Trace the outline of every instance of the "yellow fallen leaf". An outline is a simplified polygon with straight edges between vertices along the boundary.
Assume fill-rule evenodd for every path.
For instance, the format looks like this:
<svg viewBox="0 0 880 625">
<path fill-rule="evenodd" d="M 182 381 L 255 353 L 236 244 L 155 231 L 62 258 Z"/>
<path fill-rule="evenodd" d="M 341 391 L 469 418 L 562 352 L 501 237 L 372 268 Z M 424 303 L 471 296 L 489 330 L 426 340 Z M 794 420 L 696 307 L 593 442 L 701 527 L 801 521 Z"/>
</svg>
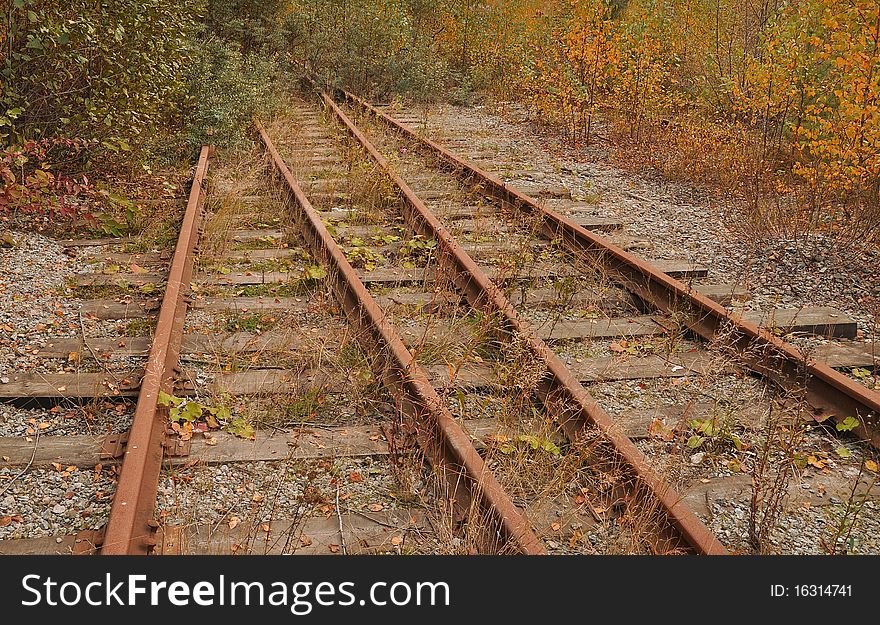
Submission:
<svg viewBox="0 0 880 625">
<path fill-rule="evenodd" d="M 821 469 L 825 467 L 825 461 L 818 459 L 815 455 L 810 455 L 807 459 L 808 464 L 818 469 Z"/>
<path fill-rule="evenodd" d="M 876 461 L 870 459 L 865 461 L 865 468 L 870 471 L 876 473 L 878 472 L 878 465 Z"/>
</svg>

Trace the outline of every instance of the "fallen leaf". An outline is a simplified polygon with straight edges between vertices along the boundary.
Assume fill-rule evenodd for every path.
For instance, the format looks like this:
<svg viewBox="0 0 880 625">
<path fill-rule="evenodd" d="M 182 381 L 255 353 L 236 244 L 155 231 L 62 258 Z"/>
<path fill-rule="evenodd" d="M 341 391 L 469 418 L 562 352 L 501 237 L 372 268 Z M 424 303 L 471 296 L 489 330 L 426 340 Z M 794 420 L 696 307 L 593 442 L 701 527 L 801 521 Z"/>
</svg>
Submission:
<svg viewBox="0 0 880 625">
<path fill-rule="evenodd" d="M 402 544 L 403 540 L 403 538 L 395 535 L 390 540 L 391 544 L 395 546 Z"/>
<path fill-rule="evenodd" d="M 44 430 L 50 427 L 50 423 L 46 422 L 41 422 L 38 427 L 40 430 Z"/>
<path fill-rule="evenodd" d="M 263 494 L 258 492 L 259 493 L 255 493 L 252 497 L 252 501 L 256 503 L 259 503 L 265 500 L 263 499 L 265 498 Z"/>
<path fill-rule="evenodd" d="M 351 472 L 348 477 L 351 482 L 356 482 L 358 483 L 363 481 L 363 477 L 361 473 L 357 472 Z"/>
<path fill-rule="evenodd" d="M 53 462 L 51 463 L 55 470 L 59 472 L 63 470 L 63 468 L 61 464 L 56 462 Z"/>
<path fill-rule="evenodd" d="M 143 267 L 138 265 L 134 263 L 132 263 L 129 267 L 133 273 L 138 274 L 146 273 L 148 270 Z"/>
<path fill-rule="evenodd" d="M 329 550 L 333 553 L 338 553 L 340 549 L 339 545 L 335 544 L 332 544 L 328 545 Z"/>
<path fill-rule="evenodd" d="M 217 444 L 217 440 L 213 437 L 205 437 L 205 443 L 210 446 L 216 446 Z"/>
<path fill-rule="evenodd" d="M 377 503 L 369 506 L 370 510 L 374 512 L 378 512 L 383 510 L 385 505 Z"/>
<path fill-rule="evenodd" d="M 266 523 L 265 523 L 261 525 L 261 527 L 262 531 L 267 533 L 270 532 L 271 529 L 270 524 Z"/>
<path fill-rule="evenodd" d="M 614 352 L 617 353 L 621 353 L 625 352 L 625 348 L 618 343 L 614 342 L 609 345 L 609 349 Z"/>
<path fill-rule="evenodd" d="M 866 460 L 865 463 L 865 468 L 870 471 L 876 473 L 878 472 L 878 463 L 873 460 Z"/>
<path fill-rule="evenodd" d="M 551 524 L 551 529 L 554 531 L 559 531 L 561 528 L 561 524 L 557 522 L 555 522 Z"/>
<path fill-rule="evenodd" d="M 0 527 L 5 527 L 11 524 L 12 520 L 11 516 L 2 516 L 4 517 L 0 517 Z"/>
<path fill-rule="evenodd" d="M 228 524 L 229 529 L 233 529 L 239 525 L 241 521 L 240 517 L 236 516 L 232 516 L 229 521 Z"/>
<path fill-rule="evenodd" d="M 583 495 L 578 495 L 575 499 L 575 504 L 580 505 L 584 503 L 586 499 Z"/>
<path fill-rule="evenodd" d="M 300 540 L 301 544 L 306 547 L 311 545 L 313 541 L 310 537 L 304 534 L 300 536 Z"/>
</svg>

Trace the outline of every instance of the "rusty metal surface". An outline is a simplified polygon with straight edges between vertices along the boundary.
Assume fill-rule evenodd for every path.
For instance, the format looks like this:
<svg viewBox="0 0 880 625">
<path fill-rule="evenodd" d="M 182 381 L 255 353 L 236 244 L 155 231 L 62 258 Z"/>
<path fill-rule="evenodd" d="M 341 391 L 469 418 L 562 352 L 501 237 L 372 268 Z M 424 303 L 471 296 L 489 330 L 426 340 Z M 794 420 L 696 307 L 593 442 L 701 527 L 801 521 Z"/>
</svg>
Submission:
<svg viewBox="0 0 880 625">
<path fill-rule="evenodd" d="M 363 134 L 325 92 L 321 97 L 328 108 L 332 110 L 348 131 L 366 150 L 398 187 L 405 202 L 404 218 L 416 232 L 437 240 L 443 257 L 451 262 L 455 281 L 473 305 L 482 307 L 489 313 L 501 313 L 512 332 L 522 337 L 536 358 L 545 363 L 547 370 L 538 391 L 546 410 L 557 418 L 559 425 L 572 441 L 578 441 L 590 425 L 597 427 L 612 446 L 611 454 L 629 468 L 631 483 L 628 490 L 632 502 L 638 497 L 656 500 L 651 502 L 665 518 L 654 530 L 657 552 L 672 552 L 680 550 L 703 554 L 725 554 L 726 549 L 700 520 L 681 500 L 681 496 L 653 470 L 644 456 L 622 432 L 620 428 L 586 391 L 567 367 L 537 335 L 527 322 L 520 318 L 499 287 L 492 282 Z"/>
<path fill-rule="evenodd" d="M 440 156 L 446 165 L 462 176 L 479 181 L 484 191 L 540 218 L 543 233 L 550 238 L 561 237 L 568 249 L 589 254 L 598 259 L 614 278 L 643 300 L 664 312 L 685 312 L 686 325 L 696 334 L 709 341 L 718 340 L 735 349 L 750 368 L 790 390 L 805 389 L 807 402 L 811 405 L 817 420 L 832 418 L 840 422 L 850 416 L 856 417 L 860 423 L 855 433 L 867 440 L 876 448 L 880 448 L 880 395 L 825 364 L 807 356 L 792 345 L 754 324 L 735 317 L 724 307 L 605 239 L 550 209 L 539 205 L 537 201 L 434 142 L 419 136 L 398 121 L 354 95 L 343 91 L 346 98 L 364 108 L 395 129 Z"/>
<path fill-rule="evenodd" d="M 362 332 L 360 339 L 370 341 L 370 352 L 378 355 L 384 364 L 379 368 L 385 384 L 392 389 L 397 408 L 416 424 L 418 440 L 431 462 L 444 472 L 450 492 L 461 501 L 463 512 L 479 523 L 484 523 L 484 549 L 491 551 L 508 548 L 511 544 L 523 554 L 545 554 L 546 550 L 525 519 L 486 466 L 465 432 L 445 407 L 442 399 L 430 383 L 424 370 L 417 362 L 360 279 L 308 200 L 263 127 L 257 122 L 257 128 L 277 170 L 300 213 L 298 221 L 303 235 L 317 257 L 325 263 L 337 298 L 352 324 Z"/>
<path fill-rule="evenodd" d="M 172 263 L 153 341 L 139 395 L 136 411 L 129 432 L 118 484 L 112 505 L 110 518 L 100 553 L 104 555 L 148 554 L 154 544 L 154 524 L 152 520 L 162 463 L 166 416 L 165 411 L 157 408 L 159 391 L 171 392 L 178 362 L 189 287 L 193 270 L 193 255 L 198 239 L 205 194 L 205 181 L 210 151 L 206 145 L 201 151 Z"/>
</svg>

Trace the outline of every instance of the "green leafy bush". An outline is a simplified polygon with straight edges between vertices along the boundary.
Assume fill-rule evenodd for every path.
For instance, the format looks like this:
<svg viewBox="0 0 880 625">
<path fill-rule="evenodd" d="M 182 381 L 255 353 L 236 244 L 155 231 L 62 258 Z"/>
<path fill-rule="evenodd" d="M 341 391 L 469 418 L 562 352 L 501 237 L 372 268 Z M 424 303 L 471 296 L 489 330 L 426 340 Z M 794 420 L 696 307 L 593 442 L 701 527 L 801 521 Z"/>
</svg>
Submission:
<svg viewBox="0 0 880 625">
<path fill-rule="evenodd" d="M 277 73 L 274 61 L 256 54 L 244 55 L 232 44 L 219 44 L 215 41 L 202 47 L 204 51 L 190 66 L 189 79 L 192 106 L 185 133 L 188 146 L 194 150 L 205 144 L 212 144 L 221 148 L 238 148 L 250 145 L 246 134 L 254 114 L 267 115 L 273 107 L 273 81 Z"/>
</svg>

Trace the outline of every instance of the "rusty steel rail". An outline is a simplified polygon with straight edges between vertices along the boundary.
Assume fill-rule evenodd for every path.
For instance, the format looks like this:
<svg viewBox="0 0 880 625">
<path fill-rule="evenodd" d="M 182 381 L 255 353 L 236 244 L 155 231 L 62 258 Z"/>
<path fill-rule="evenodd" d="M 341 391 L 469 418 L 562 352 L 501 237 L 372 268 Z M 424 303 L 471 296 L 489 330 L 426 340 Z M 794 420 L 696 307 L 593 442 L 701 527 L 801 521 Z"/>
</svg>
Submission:
<svg viewBox="0 0 880 625">
<path fill-rule="evenodd" d="M 326 93 L 321 93 L 322 100 L 355 139 L 396 185 L 404 202 L 403 216 L 415 232 L 436 240 L 443 256 L 451 265 L 454 281 L 472 305 L 480 307 L 489 313 L 501 313 L 510 333 L 523 339 L 532 353 L 547 369 L 536 391 L 549 414 L 554 414 L 561 429 L 572 442 L 581 441 L 591 426 L 598 428 L 608 445 L 604 452 L 612 460 L 602 460 L 611 468 L 624 467 L 628 482 L 625 498 L 627 505 L 656 513 L 660 517 L 652 529 L 655 552 L 662 553 L 681 551 L 702 554 L 726 554 L 726 549 L 683 501 L 678 493 L 654 471 L 644 456 L 614 421 L 587 392 L 568 368 L 544 342 L 525 320 L 521 319 L 500 288 L 485 274 L 359 129 Z"/>
<path fill-rule="evenodd" d="M 201 150 L 177 244 L 175 250 L 153 340 L 139 394 L 136 410 L 130 430 L 109 520 L 100 550 L 101 555 L 147 555 L 155 544 L 154 531 L 156 527 L 153 517 L 162 463 L 167 409 L 157 407 L 159 391 L 172 392 L 177 370 L 194 262 L 193 256 L 198 240 L 206 193 L 205 182 L 211 148 L 204 146 Z"/>
<path fill-rule="evenodd" d="M 345 99 L 357 105 L 440 158 L 447 167 L 471 182 L 478 182 L 482 191 L 537 217 L 543 234 L 550 239 L 560 238 L 570 251 L 589 254 L 618 282 L 645 302 L 666 313 L 685 312 L 685 325 L 695 334 L 708 341 L 717 341 L 735 350 L 747 367 L 796 394 L 803 390 L 817 422 L 832 418 L 840 423 L 850 415 L 860 421 L 855 433 L 871 443 L 875 448 L 880 448 L 880 395 L 825 364 L 807 356 L 792 345 L 767 331 L 730 313 L 726 308 L 644 261 L 550 209 L 540 205 L 537 201 L 429 139 L 421 137 L 398 121 L 349 92 L 341 91 Z"/>
<path fill-rule="evenodd" d="M 483 530 L 484 549 L 491 551 L 513 547 L 522 554 L 546 554 L 545 547 L 533 532 L 529 523 L 514 505 L 473 446 L 468 436 L 444 405 L 420 364 L 415 359 L 362 282 L 297 182 L 262 125 L 257 122 L 256 127 L 277 171 L 284 182 L 284 189 L 299 209 L 298 219 L 302 234 L 316 256 L 327 265 L 335 294 L 350 322 L 361 331 L 359 338 L 369 342 L 369 351 L 379 356 L 381 364 L 378 368 L 385 384 L 391 391 L 400 413 L 408 417 L 426 456 L 444 477 L 453 501 L 457 501 L 460 515 L 468 515 L 477 523 L 485 523 Z"/>
</svg>

